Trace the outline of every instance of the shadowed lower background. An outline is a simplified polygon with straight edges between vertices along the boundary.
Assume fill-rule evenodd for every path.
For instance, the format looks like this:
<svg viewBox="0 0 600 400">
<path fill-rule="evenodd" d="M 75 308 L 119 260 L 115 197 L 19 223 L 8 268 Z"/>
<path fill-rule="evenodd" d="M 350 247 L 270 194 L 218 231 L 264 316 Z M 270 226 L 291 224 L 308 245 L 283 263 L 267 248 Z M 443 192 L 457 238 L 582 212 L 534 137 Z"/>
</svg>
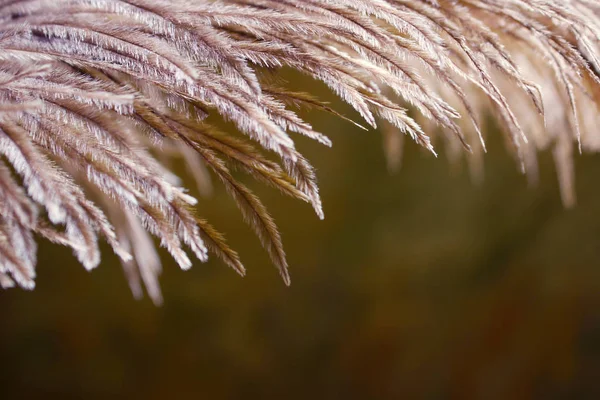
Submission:
<svg viewBox="0 0 600 400">
<path fill-rule="evenodd" d="M 16 289 L 0 292 L 0 398 L 163 398 L 259 399 L 272 398 L 421 399 L 595 399 L 600 394 L 600 156 L 577 156 L 578 207 L 568 211 L 562 207 L 550 154 L 541 154 L 541 183 L 530 188 L 499 140 L 491 140 L 485 163 L 485 180 L 480 186 L 472 183 L 464 166 L 451 166 L 443 156 L 437 160 L 409 143 L 400 173 L 392 176 L 387 172 L 379 134 L 362 132 L 343 122 L 325 117 L 315 125 L 334 139 L 334 149 L 325 149 L 301 139 L 298 145 L 317 168 L 327 219 L 319 221 L 308 205 L 282 197 L 279 193 L 245 178 L 261 197 L 278 222 L 291 265 L 292 287 L 286 288 L 248 227 L 244 225 L 234 203 L 218 184 L 212 197 L 200 200 L 198 212 L 225 233 L 248 269 L 248 276 L 242 279 L 214 258 L 184 273 L 164 254 L 164 271 L 161 281 L 166 304 L 158 309 L 147 299 L 134 301 L 116 258 L 105 248 L 102 266 L 89 274 L 66 249 L 42 243 L 39 255 L 37 287 L 33 293 Z"/>
</svg>

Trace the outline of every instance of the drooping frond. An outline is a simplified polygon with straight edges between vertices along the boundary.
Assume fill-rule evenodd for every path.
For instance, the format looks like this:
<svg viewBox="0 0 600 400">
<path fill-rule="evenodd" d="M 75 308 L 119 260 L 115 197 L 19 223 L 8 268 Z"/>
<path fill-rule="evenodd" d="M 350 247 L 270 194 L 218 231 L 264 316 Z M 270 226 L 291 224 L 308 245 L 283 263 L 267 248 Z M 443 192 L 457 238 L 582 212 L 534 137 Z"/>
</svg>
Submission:
<svg viewBox="0 0 600 400">
<path fill-rule="evenodd" d="M 160 162 L 168 157 L 183 157 L 200 185 L 206 185 L 209 170 L 237 202 L 244 219 L 252 226 L 285 281 L 289 283 L 288 265 L 277 227 L 261 201 L 229 172 L 233 166 L 288 195 L 310 203 L 320 218 L 323 213 L 313 166 L 295 148 L 293 137 L 301 134 L 330 147 L 332 141 L 294 113 L 295 107 L 310 107 L 348 119 L 309 94 L 300 93 L 265 78 L 264 72 L 288 67 L 324 83 L 364 119 L 353 124 L 375 127 L 380 120 L 435 154 L 433 143 L 442 138 L 450 149 L 462 148 L 470 161 L 486 150 L 482 118 L 490 112 L 499 120 L 521 169 L 535 177 L 537 150 L 552 148 L 556 159 L 565 205 L 574 203 L 572 155 L 574 151 L 598 151 L 600 138 L 596 130 L 600 92 L 600 4 L 593 0 L 0 0 L 0 187 L 0 285 L 33 288 L 35 273 L 36 235 L 70 247 L 88 270 L 100 263 L 99 237 L 107 241 L 122 261 L 134 294 L 141 295 L 141 281 L 156 302 L 162 298 L 155 278 L 162 268 L 150 235 L 155 236 L 184 270 L 192 266 L 186 247 L 202 262 L 210 251 L 242 275 L 245 271 L 237 254 L 227 246 L 222 236 L 192 210 L 196 202 Z M 232 123 L 244 136 L 224 133 L 205 119 L 212 114 Z M 397 157 L 401 141 L 385 130 L 390 156 Z"/>
</svg>

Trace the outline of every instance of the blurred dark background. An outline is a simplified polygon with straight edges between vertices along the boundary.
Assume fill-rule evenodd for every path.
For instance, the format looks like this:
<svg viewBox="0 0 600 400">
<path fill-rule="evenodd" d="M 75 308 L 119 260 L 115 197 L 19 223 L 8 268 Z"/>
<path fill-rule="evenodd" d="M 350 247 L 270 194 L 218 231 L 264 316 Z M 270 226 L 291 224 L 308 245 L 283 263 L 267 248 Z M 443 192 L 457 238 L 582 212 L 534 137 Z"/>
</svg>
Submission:
<svg viewBox="0 0 600 400">
<path fill-rule="evenodd" d="M 165 268 L 161 281 L 166 304 L 156 308 L 149 299 L 134 301 L 115 256 L 105 251 L 102 266 L 89 274 L 76 261 L 69 250 L 43 243 L 39 253 L 37 289 L 31 293 L 16 289 L 0 292 L 0 398 L 125 398 L 296 399 L 319 398 L 372 399 L 600 399 L 600 156 L 576 156 L 578 207 L 567 211 L 561 204 L 552 158 L 547 152 L 540 156 L 541 182 L 530 188 L 500 139 L 491 139 L 485 162 L 485 180 L 474 185 L 464 165 L 452 166 L 444 156 L 436 159 L 407 142 L 401 171 L 393 176 L 387 170 L 379 134 L 363 132 L 336 118 L 325 117 L 311 121 L 335 141 L 332 150 L 299 139 L 299 147 L 317 168 L 327 218 L 320 222 L 306 204 L 282 197 L 277 191 L 243 178 L 259 194 L 279 224 L 291 266 L 292 286 L 287 289 L 222 187 L 216 186 L 213 197 L 199 201 L 198 212 L 226 234 L 230 244 L 240 252 L 249 274 L 242 279 L 214 258 L 183 273 L 163 252 Z"/>
</svg>

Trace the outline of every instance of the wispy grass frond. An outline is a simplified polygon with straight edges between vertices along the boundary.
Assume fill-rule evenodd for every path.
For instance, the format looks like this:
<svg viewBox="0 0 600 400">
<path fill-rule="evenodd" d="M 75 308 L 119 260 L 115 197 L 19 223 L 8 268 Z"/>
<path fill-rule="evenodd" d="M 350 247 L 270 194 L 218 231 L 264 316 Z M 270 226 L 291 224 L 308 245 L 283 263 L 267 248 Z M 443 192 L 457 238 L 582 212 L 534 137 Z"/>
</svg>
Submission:
<svg viewBox="0 0 600 400">
<path fill-rule="evenodd" d="M 295 148 L 294 137 L 301 134 L 330 147 L 332 141 L 294 113 L 295 107 L 310 107 L 348 119 L 310 95 L 268 82 L 262 72 L 288 67 L 322 82 L 353 108 L 364 121 L 351 121 L 361 127 L 384 121 L 433 153 L 439 136 L 453 149 L 462 148 L 468 160 L 478 160 L 477 154 L 485 152 L 484 116 L 491 112 L 499 121 L 521 168 L 535 178 L 537 150 L 552 148 L 556 159 L 565 205 L 574 203 L 572 155 L 574 151 L 597 151 L 600 146 L 597 130 L 600 95 L 600 4 L 592 0 L 35 0 L 0 0 L 0 183 L 0 285 L 33 288 L 35 275 L 36 235 L 70 247 L 88 270 L 100 263 L 99 237 L 103 237 L 120 257 L 135 295 L 142 295 L 141 281 L 155 302 L 162 301 L 156 278 L 162 267 L 149 235 L 155 236 L 184 270 L 193 265 L 184 247 L 203 262 L 211 251 L 242 275 L 245 271 L 237 254 L 225 244 L 224 238 L 191 209 L 197 202 L 181 188 L 179 180 L 160 163 L 167 157 L 182 156 L 202 185 L 207 183 L 206 169 L 211 170 L 236 201 L 245 220 L 251 225 L 288 284 L 288 265 L 277 226 L 259 199 L 230 173 L 230 167 L 238 168 L 287 195 L 309 202 L 321 219 L 323 212 L 313 166 Z M 245 137 L 220 131 L 205 118 L 211 114 L 233 123 Z M 386 133 L 390 156 L 398 158 L 401 141 Z M 96 206 L 86 192 L 100 203 Z"/>
</svg>

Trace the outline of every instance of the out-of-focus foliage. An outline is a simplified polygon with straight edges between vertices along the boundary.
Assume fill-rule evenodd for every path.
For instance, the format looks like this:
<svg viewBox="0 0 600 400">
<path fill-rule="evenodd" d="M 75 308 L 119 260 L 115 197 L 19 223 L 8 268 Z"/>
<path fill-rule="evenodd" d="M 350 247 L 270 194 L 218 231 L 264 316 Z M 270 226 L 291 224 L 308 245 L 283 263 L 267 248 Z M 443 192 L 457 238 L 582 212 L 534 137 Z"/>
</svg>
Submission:
<svg viewBox="0 0 600 400">
<path fill-rule="evenodd" d="M 208 218 L 220 218 L 231 242 L 251 267 L 247 277 L 240 278 L 214 260 L 185 272 L 168 265 L 161 280 L 166 304 L 158 309 L 149 300 L 133 301 L 116 258 L 105 248 L 106 266 L 91 273 L 81 270 L 68 250 L 44 245 L 40 250 L 38 286 L 35 292 L 7 291 L 0 293 L 0 398 L 121 398 L 304 399 L 309 398 L 388 399 L 594 399 L 600 395 L 600 191 L 596 180 L 600 173 L 600 158 L 593 156 L 576 157 L 579 205 L 570 211 L 562 207 L 551 154 L 540 155 L 540 186 L 530 188 L 506 154 L 500 141 L 491 141 L 485 163 L 485 178 L 480 185 L 472 184 L 464 167 L 437 160 L 407 142 L 402 168 L 394 177 L 387 174 L 379 137 L 333 119 L 315 120 L 316 127 L 330 133 L 336 144 L 333 152 L 302 141 L 298 146 L 312 156 L 321 178 L 327 218 L 319 222 L 306 208 L 270 189 L 250 184 L 272 210 L 286 242 L 294 278 L 291 288 L 285 287 L 269 267 L 269 260 L 249 237 L 247 227 L 234 216 L 234 201 L 224 201 L 219 187 L 199 204 Z M 163 253 L 166 264 L 173 262 Z"/>
</svg>

